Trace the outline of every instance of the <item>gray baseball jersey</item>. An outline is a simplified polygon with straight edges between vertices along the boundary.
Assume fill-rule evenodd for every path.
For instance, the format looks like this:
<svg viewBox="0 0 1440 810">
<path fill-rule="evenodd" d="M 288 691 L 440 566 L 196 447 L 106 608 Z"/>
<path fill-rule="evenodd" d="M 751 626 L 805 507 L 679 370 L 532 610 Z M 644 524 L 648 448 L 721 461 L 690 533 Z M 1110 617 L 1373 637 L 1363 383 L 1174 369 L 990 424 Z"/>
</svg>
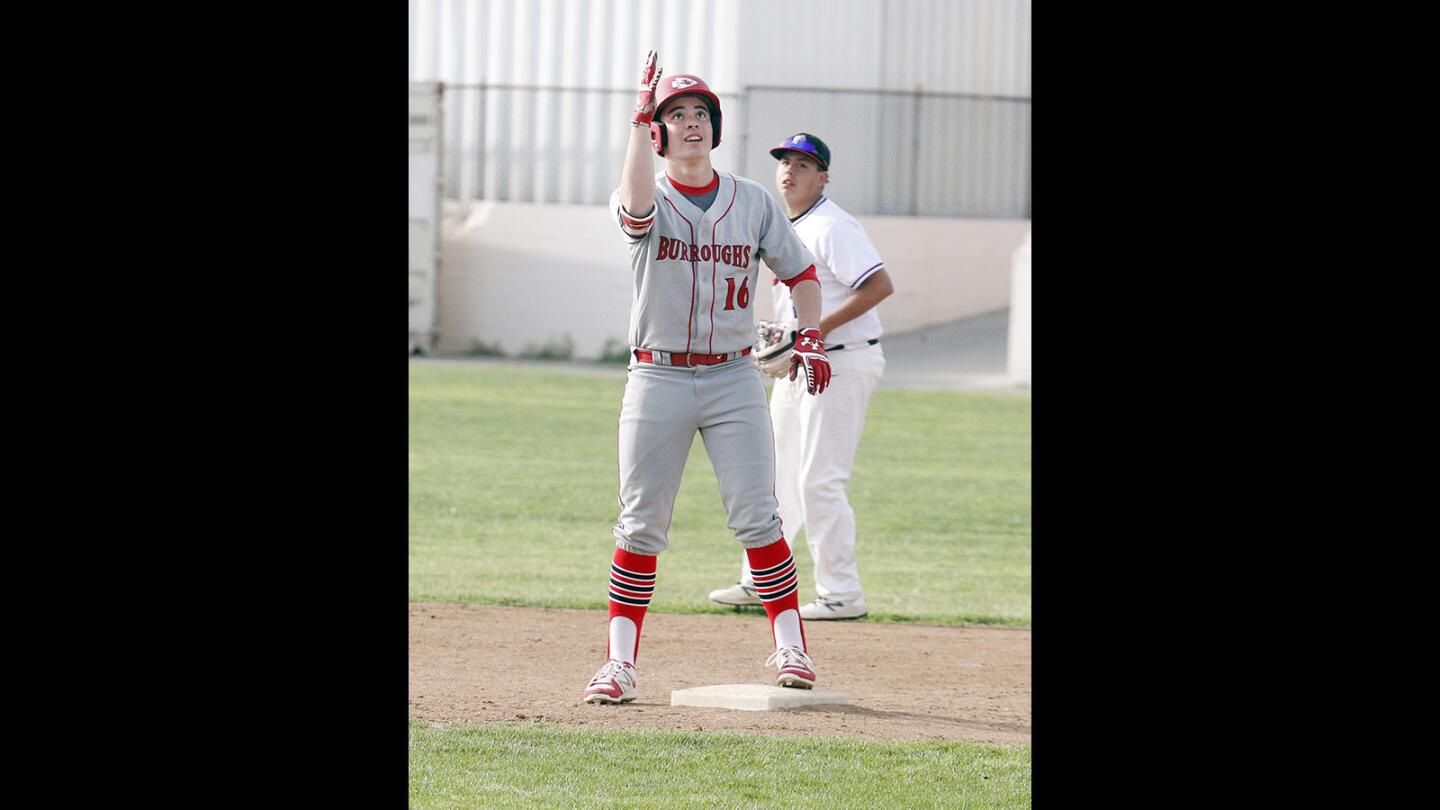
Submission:
<svg viewBox="0 0 1440 810">
<path fill-rule="evenodd" d="M 702 212 L 661 172 L 656 174 L 656 208 L 648 231 L 638 238 L 628 231 L 644 230 L 621 209 L 618 189 L 611 199 L 612 213 L 630 245 L 634 277 L 630 331 L 632 355 L 619 421 L 620 517 L 613 531 L 618 547 L 634 553 L 655 555 L 666 549 L 674 503 L 696 431 L 700 432 L 718 482 L 730 529 L 745 548 L 769 545 L 783 536 L 774 491 L 775 458 L 772 428 L 765 388 L 753 359 L 738 353 L 755 342 L 754 293 L 761 258 L 781 280 L 795 277 L 813 265 L 813 257 L 790 226 L 785 213 L 765 188 L 750 180 L 719 172 L 715 200 Z M 697 365 L 676 365 L 675 354 L 724 355 Z"/>
<path fill-rule="evenodd" d="M 629 340 L 632 347 L 682 353 L 729 353 L 755 343 L 755 323 L 752 306 L 761 258 L 780 280 L 791 279 L 813 265 L 815 260 L 789 224 L 786 213 L 763 186 L 748 179 L 720 171 L 717 198 L 706 211 L 695 208 L 662 171 L 656 174 L 655 221 L 646 236 L 629 239 L 634 276 Z M 611 197 L 612 216 L 624 228 L 618 188 Z"/>
</svg>

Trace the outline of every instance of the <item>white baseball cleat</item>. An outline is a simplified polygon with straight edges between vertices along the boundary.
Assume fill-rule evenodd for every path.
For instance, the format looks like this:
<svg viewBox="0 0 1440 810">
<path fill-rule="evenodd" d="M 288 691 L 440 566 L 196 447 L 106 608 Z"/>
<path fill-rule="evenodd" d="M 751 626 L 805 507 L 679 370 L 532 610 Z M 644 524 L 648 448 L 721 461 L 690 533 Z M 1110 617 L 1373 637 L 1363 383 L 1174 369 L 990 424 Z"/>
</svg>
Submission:
<svg viewBox="0 0 1440 810">
<path fill-rule="evenodd" d="M 591 680 L 582 695 L 583 702 L 592 703 L 619 704 L 634 700 L 637 695 L 637 684 L 634 665 L 615 659 L 610 659 L 596 674 Z"/>
<path fill-rule="evenodd" d="M 817 679 L 813 663 L 807 653 L 798 646 L 779 647 L 766 661 L 766 665 L 778 665 L 778 672 L 776 682 L 778 686 L 808 689 L 813 687 Z"/>
<path fill-rule="evenodd" d="M 862 598 L 847 602 L 818 598 L 813 601 L 801 606 L 799 611 L 802 619 L 806 621 L 847 620 L 862 618 L 868 615 L 868 610 Z"/>
<path fill-rule="evenodd" d="M 735 606 L 762 606 L 763 602 L 759 597 L 753 586 L 748 586 L 741 583 L 735 585 L 710 592 L 709 599 L 716 603 Z"/>
</svg>

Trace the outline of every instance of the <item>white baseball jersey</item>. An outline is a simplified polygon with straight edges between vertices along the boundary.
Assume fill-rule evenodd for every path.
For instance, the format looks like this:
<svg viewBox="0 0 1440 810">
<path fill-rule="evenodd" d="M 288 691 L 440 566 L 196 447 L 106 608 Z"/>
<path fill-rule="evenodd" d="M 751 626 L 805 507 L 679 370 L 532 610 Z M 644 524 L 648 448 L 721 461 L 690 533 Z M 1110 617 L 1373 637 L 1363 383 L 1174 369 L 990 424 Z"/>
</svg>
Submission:
<svg viewBox="0 0 1440 810">
<path fill-rule="evenodd" d="M 784 210 L 762 185 L 748 179 L 717 171 L 719 182 L 716 199 L 705 212 L 693 206 L 662 171 L 657 173 L 654 221 L 647 234 L 637 238 L 626 232 L 618 188 L 611 196 L 611 212 L 630 244 L 634 275 L 629 339 L 632 347 L 669 352 L 710 354 L 736 352 L 755 343 L 755 330 L 752 303 L 762 257 L 778 279 L 792 279 L 816 262 L 788 221 Z"/>
<path fill-rule="evenodd" d="M 823 314 L 835 311 L 855 289 L 885 266 L 863 227 L 853 216 L 822 194 L 818 201 L 793 221 L 792 225 L 813 254 L 821 289 Z M 826 346 L 844 345 L 849 346 L 880 337 L 883 331 L 877 311 L 873 308 L 826 334 Z M 796 317 L 789 288 L 778 284 L 774 289 L 775 321 L 787 321 Z"/>
</svg>

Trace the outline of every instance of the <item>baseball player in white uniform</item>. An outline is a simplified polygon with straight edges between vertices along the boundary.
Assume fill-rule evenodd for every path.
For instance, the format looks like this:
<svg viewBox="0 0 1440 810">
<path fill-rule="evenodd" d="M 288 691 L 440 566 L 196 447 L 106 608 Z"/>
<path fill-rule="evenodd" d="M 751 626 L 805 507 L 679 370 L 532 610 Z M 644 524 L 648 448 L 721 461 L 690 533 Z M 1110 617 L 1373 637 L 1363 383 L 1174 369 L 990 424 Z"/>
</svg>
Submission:
<svg viewBox="0 0 1440 810">
<path fill-rule="evenodd" d="M 755 591 L 769 618 L 776 652 L 765 663 L 778 666 L 777 685 L 810 689 L 817 680 L 798 609 L 798 578 L 775 500 L 775 447 L 763 379 L 749 355 L 756 331 L 751 303 L 762 258 L 791 294 L 800 330 L 789 372 L 809 398 L 819 396 L 829 384 L 830 370 L 820 334 L 821 294 L 812 256 L 789 224 L 784 211 L 761 184 L 712 169 L 710 153 L 722 140 L 720 100 L 697 75 L 664 77 L 653 50 L 645 61 L 619 188 L 611 197 L 611 210 L 630 248 L 633 289 L 629 337 L 632 353 L 619 420 L 619 513 L 610 575 L 607 660 L 581 694 L 586 703 L 623 703 L 636 699 L 636 658 L 643 619 L 656 584 L 657 556 L 667 548 L 673 508 L 694 436 L 698 429 L 715 472 L 729 525 L 751 565 Z M 651 151 L 664 157 L 664 171 L 655 174 Z"/>
<path fill-rule="evenodd" d="M 803 529 L 813 562 L 817 598 L 799 609 L 804 620 L 856 619 L 868 615 L 856 557 L 856 521 L 846 493 L 869 402 L 884 371 L 885 359 L 880 344 L 882 326 L 874 306 L 893 292 L 893 285 L 878 253 L 859 222 L 824 194 L 831 158 L 827 145 L 814 134 L 797 133 L 769 151 L 777 160 L 776 183 L 794 228 L 815 258 L 825 316 L 819 321 L 834 376 L 825 398 L 801 397 L 801 389 L 783 377 L 775 382 L 771 403 L 777 464 L 777 494 L 782 522 L 791 539 Z M 758 605 L 756 579 L 748 560 L 742 560 L 741 580 L 736 585 L 711 592 L 710 600 L 729 605 Z M 785 287 L 775 287 L 775 321 L 794 321 L 798 302 Z M 760 366 L 776 376 L 788 366 L 782 354 Z"/>
</svg>

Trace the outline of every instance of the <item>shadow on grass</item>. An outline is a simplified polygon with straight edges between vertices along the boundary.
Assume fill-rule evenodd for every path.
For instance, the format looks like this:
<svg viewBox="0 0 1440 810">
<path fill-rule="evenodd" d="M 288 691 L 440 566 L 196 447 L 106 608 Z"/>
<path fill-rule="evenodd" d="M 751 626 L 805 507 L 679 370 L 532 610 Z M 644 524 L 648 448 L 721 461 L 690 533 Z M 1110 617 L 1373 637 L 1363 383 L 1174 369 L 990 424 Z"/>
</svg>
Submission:
<svg viewBox="0 0 1440 810">
<path fill-rule="evenodd" d="M 883 720 L 888 719 L 910 721 L 919 720 L 929 723 L 937 723 L 984 731 L 1016 733 L 1030 735 L 1031 731 L 1030 725 L 1013 723 L 989 723 L 965 718 L 949 717 L 937 714 L 875 710 L 849 704 L 817 704 L 819 705 L 797 707 L 783 710 L 787 712 L 828 714 L 872 718 Z"/>
<path fill-rule="evenodd" d="M 992 627 L 1014 629 L 1031 629 L 1031 621 L 1006 617 L 979 615 L 940 615 L 884 613 L 871 613 L 865 618 L 849 620 L 825 620 L 839 623 L 892 624 L 920 624 L 951 627 Z M 608 605 L 591 601 L 479 596 L 468 596 L 458 599 L 429 594 L 411 594 L 410 602 L 430 602 L 544 609 L 608 611 Z M 704 604 L 670 605 L 663 608 L 650 607 L 648 613 L 653 614 L 739 616 L 751 617 L 764 615 L 763 607 L 756 606 L 719 606 L 708 602 Z"/>
<path fill-rule="evenodd" d="M 934 616 L 891 613 L 870 613 L 866 617 L 855 619 L 822 620 L 829 622 L 852 624 L 856 623 L 879 624 L 898 623 L 961 627 L 986 626 L 1016 629 L 1030 629 L 1030 622 L 1011 618 L 979 615 L 943 616 Z M 764 609 L 759 606 L 741 606 L 723 607 L 707 606 L 692 610 L 662 611 L 678 613 L 699 613 L 719 615 L 764 615 Z M 809 622 L 821 620 L 805 620 Z"/>
</svg>

